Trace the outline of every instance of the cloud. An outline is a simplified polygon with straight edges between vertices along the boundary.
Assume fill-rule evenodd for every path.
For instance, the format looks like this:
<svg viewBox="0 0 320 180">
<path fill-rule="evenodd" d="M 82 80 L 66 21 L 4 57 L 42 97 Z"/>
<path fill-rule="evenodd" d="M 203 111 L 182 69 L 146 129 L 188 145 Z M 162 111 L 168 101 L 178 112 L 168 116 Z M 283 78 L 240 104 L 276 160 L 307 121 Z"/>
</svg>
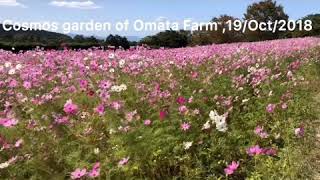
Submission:
<svg viewBox="0 0 320 180">
<path fill-rule="evenodd" d="M 20 3 L 15 0 L 0 0 L 0 6 L 4 6 L 19 7 L 26 7 L 26 6 Z"/>
<path fill-rule="evenodd" d="M 53 0 L 55 1 L 51 1 L 49 4 L 53 6 L 62 7 L 70 8 L 85 9 L 95 9 L 100 8 L 100 7 L 96 5 L 93 1 L 89 0 L 85 1 L 73 1 L 57 0 Z"/>
</svg>

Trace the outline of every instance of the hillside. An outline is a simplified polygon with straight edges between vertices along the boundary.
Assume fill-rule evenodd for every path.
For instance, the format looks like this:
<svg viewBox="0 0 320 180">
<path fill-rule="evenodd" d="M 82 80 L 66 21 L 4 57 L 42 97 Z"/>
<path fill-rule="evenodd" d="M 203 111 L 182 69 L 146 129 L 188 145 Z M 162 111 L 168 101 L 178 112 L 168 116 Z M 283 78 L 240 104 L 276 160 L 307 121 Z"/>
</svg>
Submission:
<svg viewBox="0 0 320 180">
<path fill-rule="evenodd" d="M 72 38 L 66 35 L 58 33 L 40 30 L 36 30 L 22 31 L 23 30 L 17 31 L 5 31 L 0 23 L 0 43 L 3 44 L 8 44 L 12 45 L 17 44 L 25 44 L 22 42 L 34 43 L 47 45 L 49 44 L 61 42 L 68 42 L 72 40 Z"/>
</svg>

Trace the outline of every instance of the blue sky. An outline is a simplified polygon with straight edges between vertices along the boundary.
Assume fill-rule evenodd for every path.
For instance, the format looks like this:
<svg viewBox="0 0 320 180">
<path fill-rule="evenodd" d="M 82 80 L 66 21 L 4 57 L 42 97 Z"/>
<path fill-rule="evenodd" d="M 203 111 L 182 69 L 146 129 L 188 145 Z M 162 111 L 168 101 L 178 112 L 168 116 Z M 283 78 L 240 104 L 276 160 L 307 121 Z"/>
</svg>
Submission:
<svg viewBox="0 0 320 180">
<path fill-rule="evenodd" d="M 226 14 L 242 18 L 247 6 L 258 0 L 203 0 L 199 1 L 183 0 L 0 0 L 0 21 L 7 19 L 22 22 L 41 22 L 46 21 L 63 23 L 64 22 L 84 22 L 92 20 L 99 22 L 109 22 L 113 23 L 127 19 L 131 22 L 137 19 L 141 19 L 145 21 L 155 21 L 161 17 L 165 17 L 168 21 L 177 21 L 181 22 L 185 19 L 192 19 L 193 21 L 204 22 L 209 21 L 212 17 Z M 297 19 L 308 14 L 315 13 L 320 13 L 320 0 L 278 0 L 277 2 L 283 5 L 287 13 L 291 19 Z M 135 32 L 132 28 L 128 31 L 117 34 L 143 37 L 156 32 Z M 78 32 L 87 35 L 92 35 L 105 36 L 111 33 L 118 33 L 115 31 L 110 32 Z"/>
</svg>

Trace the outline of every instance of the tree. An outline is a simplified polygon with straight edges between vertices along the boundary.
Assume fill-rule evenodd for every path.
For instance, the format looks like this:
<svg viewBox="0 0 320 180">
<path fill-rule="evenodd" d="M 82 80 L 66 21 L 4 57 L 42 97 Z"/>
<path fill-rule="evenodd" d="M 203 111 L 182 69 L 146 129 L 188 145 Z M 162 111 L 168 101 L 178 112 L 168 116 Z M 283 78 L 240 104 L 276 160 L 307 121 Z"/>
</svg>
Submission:
<svg viewBox="0 0 320 180">
<path fill-rule="evenodd" d="M 140 44 L 146 44 L 150 46 L 159 48 L 160 47 L 177 48 L 181 47 L 185 47 L 189 44 L 188 43 L 189 36 L 187 31 L 180 31 L 166 30 L 168 31 L 161 32 L 153 36 L 148 36 L 144 38 L 140 41 Z"/>
<path fill-rule="evenodd" d="M 110 34 L 106 39 L 105 43 L 106 43 L 107 46 L 116 46 L 114 47 L 119 48 L 120 46 L 125 49 L 129 49 L 130 48 L 130 44 L 126 37 L 122 37 L 118 35 L 113 36 L 115 35 Z"/>
<path fill-rule="evenodd" d="M 85 37 L 82 35 L 77 35 L 72 39 L 76 42 L 79 43 L 83 43 L 85 41 Z"/>
<path fill-rule="evenodd" d="M 236 20 L 240 20 L 236 18 L 228 15 L 221 15 L 220 17 L 212 19 L 212 22 L 219 22 L 218 28 L 217 31 L 210 31 L 210 36 L 212 40 L 213 43 L 227 43 L 238 42 L 243 41 L 243 35 L 241 31 L 235 31 L 234 28 L 229 29 L 227 26 L 230 26 L 226 23 L 229 21 L 231 21 L 231 25 L 233 25 L 233 22 Z M 223 32 L 223 28 L 225 28 L 225 32 Z"/>
<path fill-rule="evenodd" d="M 205 31 L 195 31 L 192 36 L 192 38 L 191 45 L 195 46 L 196 45 L 205 45 L 212 44 L 213 42 L 209 33 Z"/>
<path fill-rule="evenodd" d="M 277 4 L 276 1 L 270 0 L 266 0 L 256 3 L 251 4 L 253 5 L 248 6 L 246 13 L 244 14 L 245 18 L 245 20 L 255 20 L 260 23 L 263 22 L 267 23 L 269 21 L 273 23 L 277 20 L 283 20 L 287 21 L 288 20 L 288 16 L 284 11 L 283 7 L 282 6 Z M 249 41 L 269 40 L 273 39 L 277 39 L 283 37 L 285 33 L 277 30 L 275 33 L 271 32 L 263 32 L 258 30 L 253 32 L 254 31 L 248 31 L 247 29 L 246 36 Z"/>
<path fill-rule="evenodd" d="M 197 28 L 200 30 L 194 32 L 192 38 L 192 45 L 205 45 L 214 43 L 218 44 L 225 43 L 239 42 L 244 40 L 244 36 L 242 32 L 240 31 L 236 31 L 231 28 L 231 31 L 229 31 L 229 24 L 226 23 L 231 20 L 231 25 L 232 27 L 234 21 L 239 19 L 236 18 L 228 15 L 222 15 L 218 17 L 214 17 L 211 21 L 212 22 L 216 22 L 218 25 L 217 29 L 211 30 L 207 30 L 205 26 Z M 225 28 L 225 31 L 222 30 Z"/>
<path fill-rule="evenodd" d="M 320 36 L 320 14 L 311 14 L 309 15 L 308 15 L 303 18 L 302 17 L 302 22 L 305 22 L 307 20 L 311 20 L 312 24 L 312 30 L 310 31 L 301 31 L 297 29 L 292 34 L 293 37 L 298 37 L 315 36 Z"/>
<path fill-rule="evenodd" d="M 99 43 L 98 39 L 93 36 L 91 36 L 87 38 L 86 37 L 86 41 L 93 44 L 98 44 Z"/>
</svg>

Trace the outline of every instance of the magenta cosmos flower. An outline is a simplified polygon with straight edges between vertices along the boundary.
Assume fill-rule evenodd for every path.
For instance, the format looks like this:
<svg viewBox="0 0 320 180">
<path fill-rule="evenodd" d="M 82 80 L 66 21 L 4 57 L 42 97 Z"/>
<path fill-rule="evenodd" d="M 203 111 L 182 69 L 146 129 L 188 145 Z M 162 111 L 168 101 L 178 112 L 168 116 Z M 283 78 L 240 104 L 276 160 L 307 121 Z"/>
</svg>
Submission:
<svg viewBox="0 0 320 180">
<path fill-rule="evenodd" d="M 186 103 L 186 99 L 182 96 L 179 96 L 176 101 L 179 105 L 182 105 Z"/>
<path fill-rule="evenodd" d="M 77 168 L 74 172 L 71 173 L 71 179 L 79 179 L 84 176 L 86 175 L 87 171 L 84 167 L 84 169 Z"/>
<path fill-rule="evenodd" d="M 232 161 L 232 163 L 227 166 L 228 167 L 224 169 L 225 174 L 227 175 L 231 175 L 236 171 L 239 166 L 239 162 Z"/>
<path fill-rule="evenodd" d="M 160 111 L 159 114 L 160 120 L 164 120 L 167 115 L 167 112 L 165 111 Z"/>
<path fill-rule="evenodd" d="M 71 99 L 70 99 L 65 103 L 64 108 L 64 112 L 66 112 L 68 114 L 76 114 L 78 111 L 78 107 L 75 103 L 74 105 Z"/>
</svg>

